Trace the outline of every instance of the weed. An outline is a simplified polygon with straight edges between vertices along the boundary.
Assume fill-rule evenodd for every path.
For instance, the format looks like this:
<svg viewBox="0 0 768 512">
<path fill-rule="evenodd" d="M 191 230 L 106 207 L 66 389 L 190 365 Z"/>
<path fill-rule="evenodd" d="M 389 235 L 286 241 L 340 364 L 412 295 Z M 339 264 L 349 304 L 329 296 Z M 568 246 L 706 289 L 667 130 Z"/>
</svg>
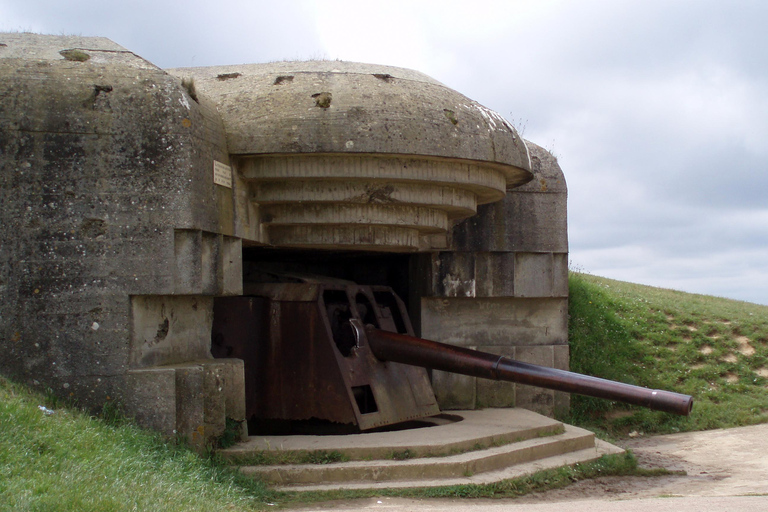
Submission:
<svg viewBox="0 0 768 512">
<path fill-rule="evenodd" d="M 458 123 L 458 119 L 454 111 L 449 109 L 444 109 L 444 113 L 445 115 L 453 125 L 457 125 Z"/>
<path fill-rule="evenodd" d="M 515 120 L 514 116 L 510 113 L 512 120 L 511 124 L 517 132 L 520 138 L 524 138 L 525 132 L 527 127 L 528 119 L 523 120 L 523 118 L 521 117 Z"/>
<path fill-rule="evenodd" d="M 311 464 L 326 464 L 342 462 L 349 460 L 350 459 L 339 451 L 319 451 L 307 452 L 303 460 L 303 462 Z"/>
<path fill-rule="evenodd" d="M 295 451 L 273 450 L 254 451 L 245 456 L 232 456 L 228 457 L 229 462 L 240 466 L 261 465 L 278 465 L 301 464 L 327 464 L 341 462 L 345 462 L 351 459 L 345 454 L 336 450 L 330 451 L 321 450 L 313 451 Z"/>
<path fill-rule="evenodd" d="M 395 460 L 406 460 L 411 459 L 415 457 L 415 455 L 410 449 L 406 449 L 406 450 L 398 452 L 396 451 L 391 454 L 391 458 Z"/>
<path fill-rule="evenodd" d="M 108 401 L 103 404 L 99 417 L 105 424 L 114 427 L 126 424 L 129 422 L 124 412 L 124 408 L 122 403 L 118 401 Z"/>
<path fill-rule="evenodd" d="M 66 50 L 63 50 L 59 52 L 65 59 L 69 61 L 80 62 L 84 62 L 90 59 L 90 55 L 85 52 L 81 50 L 75 49 L 70 49 Z"/>
<path fill-rule="evenodd" d="M 224 432 L 216 439 L 216 448 L 222 449 L 230 447 L 236 444 L 241 439 L 243 430 L 242 429 L 243 420 L 237 421 L 227 416 Z"/>
</svg>

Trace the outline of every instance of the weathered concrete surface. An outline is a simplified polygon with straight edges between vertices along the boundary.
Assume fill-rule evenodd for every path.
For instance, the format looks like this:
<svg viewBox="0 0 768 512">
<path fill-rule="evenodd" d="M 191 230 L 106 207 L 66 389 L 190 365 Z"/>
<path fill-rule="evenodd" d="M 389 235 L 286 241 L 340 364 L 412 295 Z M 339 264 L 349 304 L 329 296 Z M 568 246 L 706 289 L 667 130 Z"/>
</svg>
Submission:
<svg viewBox="0 0 768 512">
<path fill-rule="evenodd" d="M 127 390 L 145 386 L 156 404 L 132 402 L 152 411 L 132 411 L 157 418 L 158 424 L 173 424 L 174 398 L 160 398 L 166 386 L 161 369 L 141 383 L 131 369 L 209 357 L 210 332 L 204 332 L 212 303 L 207 295 L 241 293 L 241 236 L 248 236 L 235 188 L 222 187 L 213 183 L 213 161 L 229 163 L 224 130 L 214 105 L 189 93 L 176 78 L 107 39 L 0 33 L 0 192 L 2 200 L 0 241 L 0 372 L 37 387 L 49 387 L 59 396 L 76 398 L 81 405 L 98 408 L 107 400 L 129 401 Z"/>
<path fill-rule="evenodd" d="M 0 301 L 0 372 L 98 409 L 106 400 L 123 400 L 136 415 L 166 432 L 197 429 L 199 411 L 214 388 L 203 384 L 198 403 L 184 390 L 195 389 L 198 369 L 174 370 L 172 380 L 167 367 L 209 361 L 212 297 L 243 294 L 243 245 L 402 252 L 443 250 L 402 266 L 399 282 L 415 276 L 410 298 L 428 333 L 440 335 L 448 308 L 438 308 L 442 301 L 474 300 L 452 314 L 477 331 L 452 341 L 506 349 L 510 339 L 519 339 L 535 360 L 565 361 L 560 348 L 552 358 L 542 347 L 564 345 L 562 317 L 567 303 L 567 238 L 565 234 L 565 183 L 554 158 L 536 145 L 528 146 L 501 116 L 415 71 L 337 62 L 285 63 L 164 71 L 108 39 L 0 33 Z M 473 394 L 470 402 L 502 404 L 511 399 L 508 390 L 479 386 L 471 379 L 462 385 Z M 455 223 L 473 214 L 479 205 L 504 197 L 503 205 L 481 209 L 480 223 Z M 232 408 L 227 406 L 203 422 L 215 431 Z M 514 400 L 531 405 L 544 400 L 538 395 L 523 396 L 517 390 Z M 530 167 L 536 177 L 516 194 L 506 190 L 531 179 Z M 373 263 L 358 275 L 376 275 Z"/>
<path fill-rule="evenodd" d="M 473 451 L 478 445 L 487 446 L 499 445 L 562 433 L 564 429 L 562 422 L 521 409 L 487 409 L 482 411 L 468 410 L 427 419 L 433 426 L 403 431 L 388 431 L 347 435 L 300 435 L 250 436 L 247 441 L 220 451 L 221 456 L 232 460 L 262 451 L 280 451 L 291 452 L 314 451 L 338 451 L 353 460 L 391 459 L 391 453 L 409 451 L 413 456 L 430 457 Z"/>
<path fill-rule="evenodd" d="M 564 344 L 567 337 L 567 300 L 563 298 L 547 298 L 533 299 L 509 297 L 493 298 L 448 298 L 426 297 L 422 300 L 421 328 L 423 336 L 447 343 L 465 346 L 509 346 L 511 341 L 526 345 L 543 345 Z"/>
<path fill-rule="evenodd" d="M 416 155 L 497 163 L 506 166 L 513 187 L 531 179 L 524 169 L 530 169 L 526 145 L 514 129 L 502 116 L 421 73 L 406 69 L 386 66 L 334 61 L 306 61 L 174 69 L 168 71 L 179 77 L 193 77 L 198 89 L 216 101 L 224 121 L 231 154 L 335 153 Z"/>
<path fill-rule="evenodd" d="M 568 370 L 568 250 L 566 212 L 567 191 L 563 174 L 555 158 L 540 146 L 527 142 L 531 157 L 534 180 L 509 192 L 503 201 L 479 207 L 478 215 L 458 223 L 453 229 L 444 251 L 419 255 L 417 264 L 420 288 L 420 296 L 416 316 L 423 337 L 505 355 L 527 362 Z M 486 381 L 433 371 L 435 392 L 442 408 L 467 408 L 487 406 L 519 406 L 550 415 L 566 411 L 569 403 L 567 394 L 527 386 Z"/>
<path fill-rule="evenodd" d="M 418 72 L 392 67 L 330 61 L 311 61 L 170 70 L 178 77 L 195 80 L 196 89 L 216 102 L 226 128 L 228 143 L 239 175 L 251 183 L 253 203 L 258 206 L 269 243 L 283 247 L 405 252 L 429 249 L 446 239 L 451 221 L 474 215 L 477 205 L 500 200 L 507 190 L 530 180 L 530 160 L 526 144 L 503 117 Z"/>
<path fill-rule="evenodd" d="M 245 411 L 244 361 L 237 359 L 207 359 L 199 361 L 190 361 L 177 365 L 157 366 L 129 370 L 127 374 L 127 392 L 123 401 L 139 424 L 158 431 L 170 437 L 185 436 L 192 445 L 201 448 L 225 431 L 227 418 L 240 423 L 238 429 L 242 437 L 247 435 Z"/>
<path fill-rule="evenodd" d="M 594 460 L 604 454 L 623 452 L 620 448 L 596 441 L 592 433 L 522 409 L 485 409 L 481 411 L 460 411 L 449 416 L 443 415 L 428 419 L 436 424 L 418 429 L 339 436 L 251 436 L 247 442 L 225 450 L 221 454 L 236 463 L 245 461 L 263 451 L 284 452 L 338 451 L 349 458 L 347 462 L 328 464 L 302 464 L 240 467 L 243 473 L 280 486 L 280 490 L 308 491 L 346 489 L 375 489 L 485 484 L 518 477 L 544 469 Z M 409 454 L 404 459 L 395 459 L 392 454 Z"/>
<path fill-rule="evenodd" d="M 567 189 L 564 175 L 555 157 L 543 148 L 530 141 L 526 141 L 531 157 L 533 178 L 530 182 L 515 189 L 503 201 L 479 207 L 477 215 L 462 222 L 453 229 L 451 247 L 457 251 L 490 252 L 502 251 L 521 252 L 541 252 L 568 253 L 567 222 Z"/>
</svg>

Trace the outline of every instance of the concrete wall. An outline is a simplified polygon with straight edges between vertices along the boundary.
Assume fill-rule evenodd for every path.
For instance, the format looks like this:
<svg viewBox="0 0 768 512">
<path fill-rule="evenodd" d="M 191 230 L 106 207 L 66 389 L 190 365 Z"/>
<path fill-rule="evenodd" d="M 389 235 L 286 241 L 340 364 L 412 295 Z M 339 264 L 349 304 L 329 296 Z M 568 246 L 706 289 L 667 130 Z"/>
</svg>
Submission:
<svg viewBox="0 0 768 512">
<path fill-rule="evenodd" d="M 129 372 L 145 368 L 209 358 L 212 295 L 241 293 L 241 248 L 242 224 L 236 204 L 236 189 L 213 185 L 213 161 L 229 162 L 222 124 L 214 107 L 191 96 L 178 79 L 106 39 L 4 34 L 0 37 L 0 75 L 0 193 L 2 197 L 2 222 L 0 228 L 0 372 L 40 388 L 51 388 L 56 395 L 74 398 L 82 405 L 96 408 L 108 401 L 120 400 L 140 416 L 148 401 L 126 391 Z M 140 374 L 133 373 L 129 380 L 134 389 L 141 384 Z"/>
<path fill-rule="evenodd" d="M 509 192 L 503 201 L 479 207 L 477 215 L 458 224 L 453 230 L 448 250 L 422 255 L 416 273 L 421 284 L 418 316 L 423 337 L 508 356 L 521 361 L 568 370 L 568 251 L 566 211 L 567 191 L 563 174 L 555 158 L 548 151 L 528 141 L 534 180 Z M 434 371 L 433 383 L 440 406 L 447 409 L 518 406 L 550 415 L 566 411 L 569 403 L 567 394 L 517 384 L 493 382 Z"/>
<path fill-rule="evenodd" d="M 439 229 L 429 229 L 404 246 L 387 243 L 316 244 L 304 240 L 287 246 L 424 252 L 413 260 L 411 299 L 423 336 L 567 368 L 567 253 L 565 181 L 555 159 L 540 147 L 524 143 L 502 117 L 421 74 L 402 69 L 378 74 L 375 67 L 350 64 L 348 71 L 323 78 L 334 97 L 332 105 L 318 105 L 313 89 L 298 78 L 283 90 L 278 82 L 286 65 L 246 67 L 227 73 L 214 69 L 164 71 L 107 39 L 0 33 L 0 324 L 0 373 L 95 409 L 110 401 L 121 401 L 141 423 L 171 435 L 182 434 L 201 444 L 223 430 L 225 418 L 244 419 L 243 361 L 212 358 L 210 351 L 213 297 L 243 294 L 243 247 L 268 244 L 268 226 L 285 213 L 282 178 L 265 176 L 251 161 L 264 162 L 268 151 L 288 151 L 299 160 L 337 157 L 306 154 L 303 145 L 274 149 L 272 139 L 240 132 L 244 129 L 270 133 L 226 91 L 238 91 L 256 106 L 263 99 L 250 89 L 251 82 L 311 102 L 303 137 L 328 135 L 327 124 L 354 131 L 360 142 L 349 145 L 352 135 L 325 141 L 351 162 L 362 155 L 372 160 L 370 171 L 383 187 L 354 191 L 359 175 L 337 176 L 327 196 L 317 195 L 316 176 L 302 175 L 289 214 L 302 225 L 322 218 L 304 204 L 309 200 L 343 203 L 352 224 L 398 227 L 419 223 L 397 215 L 361 217 L 356 207 L 390 213 L 388 204 L 410 201 L 429 209 L 442 200 L 447 212 Z M 550 414 L 568 403 L 560 394 L 434 373 L 435 389 L 445 408 L 520 405 Z M 479 206 L 477 215 L 452 226 L 490 196 L 464 201 L 461 176 L 476 177 L 477 158 L 501 177 L 493 192 L 502 198 L 504 187 L 528 180 L 529 150 L 534 180 L 506 195 L 503 201 Z M 386 103 L 405 97 L 400 88 L 423 92 L 422 110 L 406 119 L 407 106 Z M 399 154 L 424 159 L 438 171 L 415 176 Z M 366 152 L 365 144 L 393 139 L 392 146 L 381 155 Z M 188 72 L 208 84 L 210 97 L 188 80 Z M 417 143 L 405 136 L 412 132 L 437 136 Z M 427 121 L 432 132 L 396 123 Z M 374 275 L 376 264 L 362 264 L 358 275 Z M 280 121 L 286 133 L 303 124 L 286 119 Z M 354 83 L 364 80 L 372 92 L 361 96 Z M 346 112 L 362 114 L 352 126 Z M 462 171 L 445 177 L 446 168 Z M 390 271 L 400 260 L 388 259 Z M 330 216 L 332 230 L 339 218 Z"/>
</svg>

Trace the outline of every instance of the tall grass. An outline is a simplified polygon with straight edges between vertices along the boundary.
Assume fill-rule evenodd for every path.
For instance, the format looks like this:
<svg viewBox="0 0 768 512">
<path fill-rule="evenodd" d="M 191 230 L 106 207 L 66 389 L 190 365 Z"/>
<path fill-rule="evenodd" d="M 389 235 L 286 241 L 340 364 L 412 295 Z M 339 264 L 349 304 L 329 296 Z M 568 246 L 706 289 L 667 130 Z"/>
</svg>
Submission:
<svg viewBox="0 0 768 512">
<path fill-rule="evenodd" d="M 251 510 L 265 499 L 269 493 L 248 492 L 239 485 L 235 474 L 187 449 L 166 442 L 158 436 L 124 422 L 118 425 L 95 419 L 77 410 L 63 407 L 0 377 L 0 511 L 171 511 Z"/>
<path fill-rule="evenodd" d="M 573 272 L 570 277 L 569 334 L 572 370 L 578 372 L 649 387 L 671 390 L 695 396 L 694 410 L 690 417 L 684 418 L 598 399 L 573 396 L 571 414 L 568 421 L 615 436 L 621 436 L 633 431 L 649 433 L 664 433 L 746 425 L 768 421 L 768 307 L 720 298 L 689 294 L 606 279 Z"/>
</svg>

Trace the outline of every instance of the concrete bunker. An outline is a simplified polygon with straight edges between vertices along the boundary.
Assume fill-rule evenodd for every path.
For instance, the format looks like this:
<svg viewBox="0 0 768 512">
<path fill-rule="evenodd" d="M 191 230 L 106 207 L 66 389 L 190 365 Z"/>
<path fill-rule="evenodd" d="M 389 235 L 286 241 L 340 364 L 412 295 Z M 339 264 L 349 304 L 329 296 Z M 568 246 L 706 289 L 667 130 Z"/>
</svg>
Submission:
<svg viewBox="0 0 768 512">
<path fill-rule="evenodd" d="M 541 147 L 525 142 L 503 117 L 420 73 L 393 67 L 326 61 L 162 70 L 107 39 L 23 34 L 0 35 L 0 90 L 7 99 L 0 112 L 3 222 L 0 228 L 0 341 L 3 345 L 2 373 L 95 408 L 117 399 L 144 425 L 202 443 L 224 431 L 226 419 L 245 420 L 246 387 L 243 360 L 211 349 L 216 307 L 230 297 L 243 297 L 253 284 L 309 275 L 393 288 L 404 301 L 416 335 L 565 369 L 568 365 L 566 187 L 558 162 Z M 440 409 L 520 406 L 551 415 L 568 407 L 567 394 L 514 384 L 491 382 L 435 371 L 430 378 Z"/>
</svg>

